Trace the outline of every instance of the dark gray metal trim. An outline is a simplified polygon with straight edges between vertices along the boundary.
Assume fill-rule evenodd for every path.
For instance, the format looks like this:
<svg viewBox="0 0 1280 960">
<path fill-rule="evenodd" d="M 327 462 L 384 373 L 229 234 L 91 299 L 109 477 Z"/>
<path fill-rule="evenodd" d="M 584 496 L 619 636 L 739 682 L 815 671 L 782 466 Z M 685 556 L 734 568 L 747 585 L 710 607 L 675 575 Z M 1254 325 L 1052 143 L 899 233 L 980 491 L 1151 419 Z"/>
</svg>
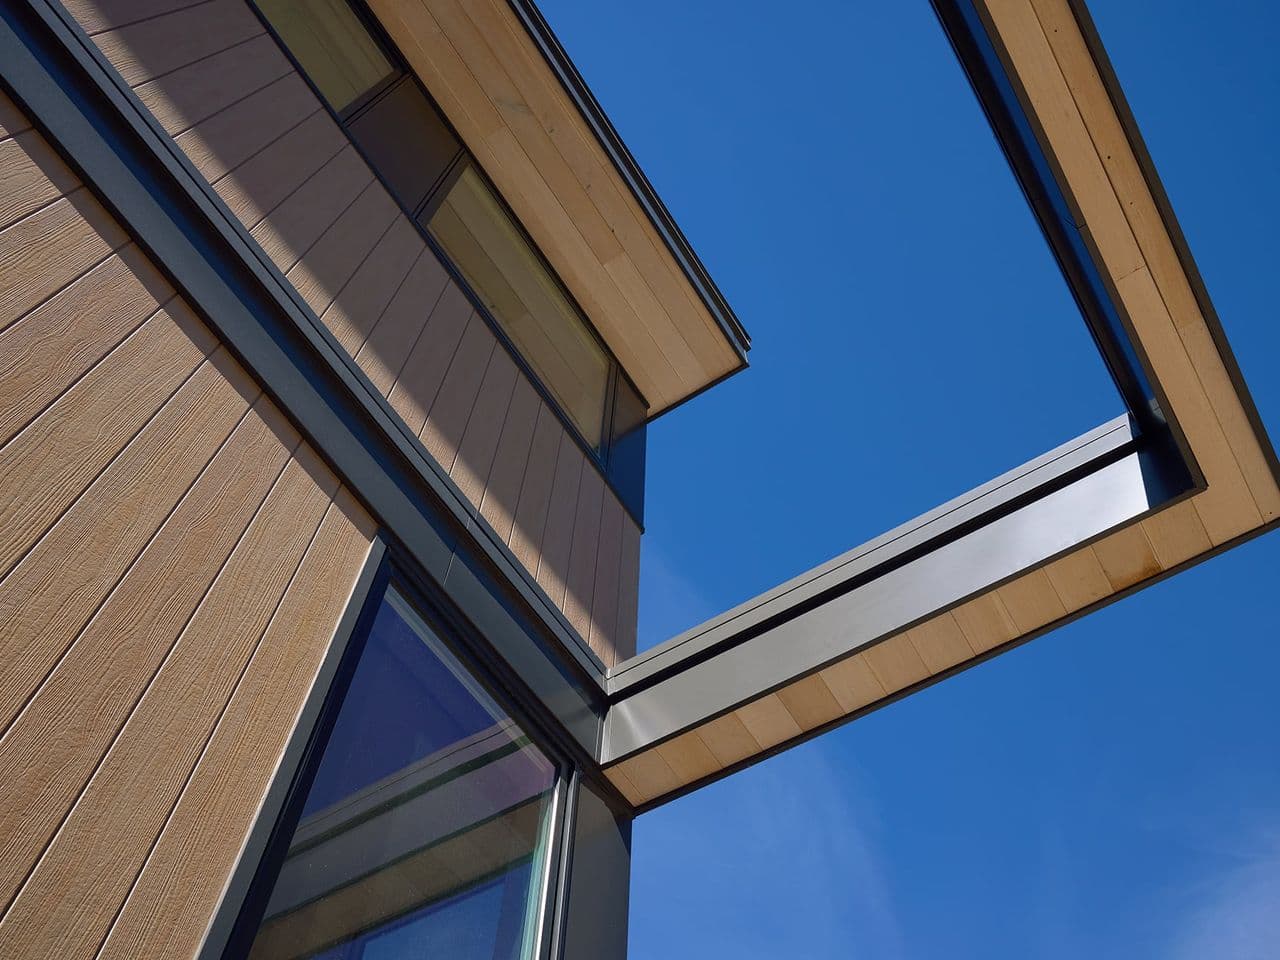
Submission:
<svg viewBox="0 0 1280 960">
<path fill-rule="evenodd" d="M 197 960 L 221 960 L 290 792 L 300 766 L 307 753 L 320 714 L 325 705 L 352 638 L 364 627 L 373 609 L 368 599 L 388 580 L 385 543 L 379 538 L 375 538 L 315 679 L 303 705 L 274 775 L 197 954 Z"/>
<path fill-rule="evenodd" d="M 1027 633 L 971 659 L 900 690 L 872 704 L 819 726 L 705 777 L 692 781 L 669 793 L 633 808 L 635 816 L 640 815 L 709 785 L 785 751 L 886 707 L 1001 655 L 1189 569 L 1264 534 L 1280 528 L 1280 518 L 1257 528 L 1147 579 L 1108 596 L 1059 620 Z"/>
<path fill-rule="evenodd" d="M 1028 500 L 1070 482 L 1072 477 L 1133 449 L 1138 441 L 1129 416 L 1121 416 L 1106 424 L 782 584 L 722 614 L 616 666 L 608 675 L 608 690 L 613 699 L 628 696 L 695 661 L 716 655 L 727 645 L 745 640 L 749 630 L 757 629 L 847 589 L 851 580 L 877 576 L 919 555 L 937 549 L 966 532 L 989 523 Z"/>
<path fill-rule="evenodd" d="M 598 742 L 603 666 L 431 457 L 408 436 L 400 421 L 212 191 L 62 7 L 51 0 L 27 0 L 0 8 L 0 79 L 41 130 L 278 403 L 327 462 L 404 547 L 421 569 L 439 583 L 468 569 L 489 587 L 459 594 L 458 604 L 468 618 L 488 624 L 483 640 L 516 667 L 517 675 L 539 698 L 565 709 L 564 724 L 593 752 Z M 566 669 L 581 679 L 578 686 L 564 683 Z"/>
<path fill-rule="evenodd" d="M 1147 450 L 1127 438 L 1124 426 L 1117 424 L 1035 468 L 1016 474 L 982 496 L 960 499 L 929 520 L 888 536 L 889 540 L 838 559 L 753 602 L 685 642 L 697 655 L 676 648 L 664 672 L 655 657 L 645 674 L 616 693 L 607 717 L 601 763 L 612 763 L 649 748 L 992 589 L 1195 491 L 1196 487 L 1170 488 L 1167 469 Z"/>
<path fill-rule="evenodd" d="M 533 0 L 510 0 L 510 5 L 569 96 L 658 232 L 742 362 L 738 369 L 746 367 L 745 358 L 751 344 L 750 337 L 604 112 Z"/>
</svg>

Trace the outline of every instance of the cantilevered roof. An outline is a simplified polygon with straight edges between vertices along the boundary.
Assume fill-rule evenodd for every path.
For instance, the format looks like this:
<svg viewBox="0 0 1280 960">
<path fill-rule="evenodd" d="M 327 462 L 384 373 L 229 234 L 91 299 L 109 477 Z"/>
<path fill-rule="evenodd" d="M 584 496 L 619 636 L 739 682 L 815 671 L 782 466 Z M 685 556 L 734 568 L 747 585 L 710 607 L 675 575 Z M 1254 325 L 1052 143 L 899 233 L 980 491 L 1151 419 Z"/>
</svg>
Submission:
<svg viewBox="0 0 1280 960">
<path fill-rule="evenodd" d="M 744 367 L 750 339 L 534 6 L 529 0 L 370 0 L 369 6 L 649 403 L 653 417 Z"/>
<path fill-rule="evenodd" d="M 612 669 L 607 681 L 609 701 L 601 760 L 607 776 L 636 809 L 647 809 L 903 697 L 1280 525 L 1280 466 L 1084 5 L 1080 0 L 933 0 L 939 15 L 1060 261 L 1130 409 L 1129 414 Z"/>
</svg>

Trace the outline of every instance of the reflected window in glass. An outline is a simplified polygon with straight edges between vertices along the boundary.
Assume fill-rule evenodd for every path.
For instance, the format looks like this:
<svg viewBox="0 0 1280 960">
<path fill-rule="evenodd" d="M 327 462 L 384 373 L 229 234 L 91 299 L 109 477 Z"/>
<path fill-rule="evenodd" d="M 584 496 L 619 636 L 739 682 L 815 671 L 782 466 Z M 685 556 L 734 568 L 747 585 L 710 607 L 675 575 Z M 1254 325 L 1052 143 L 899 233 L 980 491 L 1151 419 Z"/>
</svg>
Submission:
<svg viewBox="0 0 1280 960">
<path fill-rule="evenodd" d="M 437 957 L 452 960 L 520 960 L 532 954 L 540 919 L 556 767 L 454 657 L 401 594 L 389 588 L 377 610 L 313 776 L 249 956 L 263 960 L 318 958 L 325 960 L 393 960 Z"/>
</svg>

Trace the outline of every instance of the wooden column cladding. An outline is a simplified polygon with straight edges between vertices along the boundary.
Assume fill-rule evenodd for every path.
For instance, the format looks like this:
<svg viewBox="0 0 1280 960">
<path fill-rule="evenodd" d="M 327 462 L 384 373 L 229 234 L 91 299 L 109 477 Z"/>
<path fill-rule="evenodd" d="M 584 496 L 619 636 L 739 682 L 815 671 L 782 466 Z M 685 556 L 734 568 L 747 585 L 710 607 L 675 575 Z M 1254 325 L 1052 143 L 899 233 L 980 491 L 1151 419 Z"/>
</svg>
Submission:
<svg viewBox="0 0 1280 960">
<path fill-rule="evenodd" d="M 371 545 L 375 524 L 252 380 L 11 103 L 0 96 L 0 544 L 0 957 L 189 957 L 198 949 Z"/>
<path fill-rule="evenodd" d="M 427 245 L 243 0 L 214 0 L 193 6 L 183 0 L 155 0 L 142 7 L 126 0 L 68 0 L 67 7 L 309 306 L 402 418 L 405 431 L 417 438 L 521 563 L 531 583 L 542 585 L 567 622 L 607 667 L 634 654 L 640 530 L 575 441 Z"/>
</svg>

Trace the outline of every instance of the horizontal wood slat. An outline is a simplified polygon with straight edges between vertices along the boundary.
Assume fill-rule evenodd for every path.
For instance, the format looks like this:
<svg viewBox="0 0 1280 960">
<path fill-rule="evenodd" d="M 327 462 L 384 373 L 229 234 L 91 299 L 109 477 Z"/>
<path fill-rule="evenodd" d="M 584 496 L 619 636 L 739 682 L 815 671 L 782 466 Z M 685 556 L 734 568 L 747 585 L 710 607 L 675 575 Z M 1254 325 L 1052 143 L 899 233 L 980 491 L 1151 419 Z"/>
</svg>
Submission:
<svg viewBox="0 0 1280 960">
<path fill-rule="evenodd" d="M 125 7 L 80 3 L 71 8 L 143 100 L 302 297 L 486 520 L 493 523 L 534 581 L 545 585 L 583 641 L 608 665 L 634 653 L 638 582 L 638 529 L 617 500 L 489 328 L 348 140 L 269 36 L 250 29 L 244 0 L 210 0 L 199 9 L 151 0 L 135 19 Z M 544 468 L 554 468 L 558 455 L 572 460 L 577 478 L 593 475 L 582 509 L 596 518 L 579 523 L 576 497 L 547 524 L 550 502 L 543 502 Z M 601 534 L 602 499 L 611 503 L 607 553 L 602 554 L 586 541 Z M 663 302 L 694 303 L 667 268 Z M 226 19 L 204 39 L 170 35 L 201 26 L 215 12 Z M 24 186 L 39 170 L 13 181 L 32 205 L 51 188 Z M 656 248 L 648 240 L 644 261 L 654 269 Z M 576 569 L 570 574 L 575 530 L 579 530 Z M 643 238 L 634 223 L 628 227 L 633 248 Z M 616 258 L 619 248 L 600 249 Z"/>
<path fill-rule="evenodd" d="M 0 431 L 0 957 L 93 957 L 116 926 L 113 951 L 144 917 L 166 916 L 165 927 L 129 941 L 131 956 L 189 955 L 196 949 L 315 673 L 370 548 L 374 524 L 202 322 L 34 133 L 28 129 L 4 176 L 3 210 L 20 217 L 1 230 Z M 177 801 L 233 786 L 236 803 L 201 810 L 202 846 L 188 847 Z M 184 898 L 165 885 L 159 903 L 153 898 L 155 870 L 180 869 Z M 0 124 L 18 133 L 29 128 L 7 101 L 0 101 Z M 179 943 L 165 911 L 178 912 L 187 939 Z M 256 721 L 231 733 L 250 708 Z M 203 755 L 205 776 L 190 776 Z"/>
</svg>

